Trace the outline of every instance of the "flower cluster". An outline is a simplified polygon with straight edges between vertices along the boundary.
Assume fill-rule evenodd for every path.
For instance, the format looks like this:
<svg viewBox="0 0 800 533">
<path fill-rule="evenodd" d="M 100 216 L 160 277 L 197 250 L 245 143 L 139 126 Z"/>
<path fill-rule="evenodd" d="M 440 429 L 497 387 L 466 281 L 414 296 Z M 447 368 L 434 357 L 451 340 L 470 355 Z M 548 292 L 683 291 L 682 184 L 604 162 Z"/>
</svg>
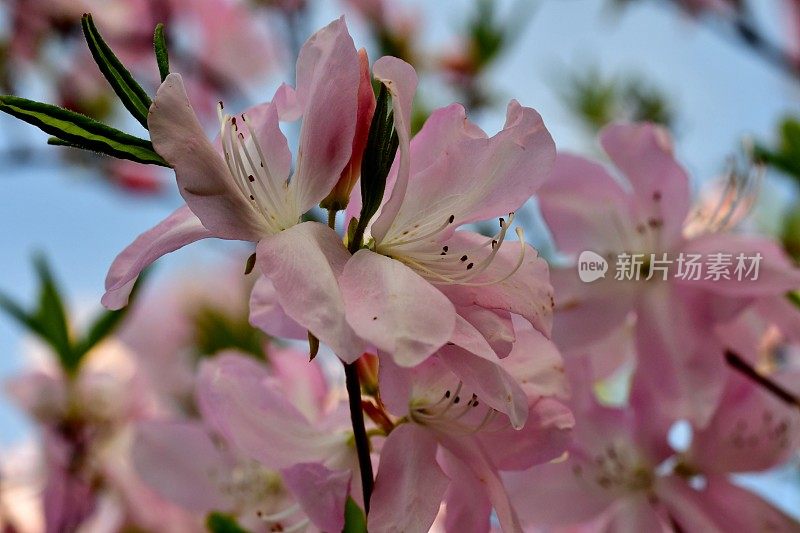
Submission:
<svg viewBox="0 0 800 533">
<path fill-rule="evenodd" d="M 599 141 L 615 168 L 559 152 L 537 111 L 511 100 L 502 129 L 491 137 L 469 119 L 458 103 L 434 111 L 415 136 L 410 131 L 417 76 L 410 64 L 389 55 L 370 64 L 366 52 L 357 50 L 342 18 L 311 35 L 298 54 L 295 87 L 283 84 L 267 102 L 236 113 L 218 102 L 219 135 L 208 138 L 179 73 L 166 74 L 145 117 L 153 149 L 174 172 L 184 205 L 121 252 L 109 269 L 103 304 L 110 309 L 125 308 L 140 274 L 159 257 L 202 239 L 246 240 L 255 247 L 245 275 L 225 273 L 168 294 L 144 295 L 119 331 L 89 352 L 71 372 L 32 373 L 11 385 L 15 398 L 45 428 L 44 518 L 46 531 L 70 531 L 88 522 L 166 531 L 291 531 L 504 531 L 799 531 L 799 522 L 734 482 L 734 473 L 761 471 L 786 462 L 800 446 L 795 351 L 800 313 L 788 295 L 800 286 L 800 274 L 774 242 L 710 224 L 691 226 L 689 178 L 674 156 L 668 133 L 652 124 L 614 124 L 602 130 Z M 757 275 L 684 277 L 658 274 L 664 257 L 758 258 Z M 563 260 L 550 267 L 514 225 L 516 212 L 534 196 Z M 599 259 L 639 257 L 640 280 L 610 275 L 583 281 L 578 256 L 589 249 Z M 200 342 L 196 326 L 203 319 L 225 342 Z M 282 124 L 300 121 L 296 153 L 291 152 Z M 138 363 L 99 370 L 96 361 L 123 356 Z M 692 429 L 680 442 L 669 439 L 677 423 Z M 247 320 L 260 333 L 243 337 L 239 325 Z M 328 225 L 316 220 L 319 204 L 328 210 Z M 629 380 L 607 392 L 620 375 Z"/>
</svg>

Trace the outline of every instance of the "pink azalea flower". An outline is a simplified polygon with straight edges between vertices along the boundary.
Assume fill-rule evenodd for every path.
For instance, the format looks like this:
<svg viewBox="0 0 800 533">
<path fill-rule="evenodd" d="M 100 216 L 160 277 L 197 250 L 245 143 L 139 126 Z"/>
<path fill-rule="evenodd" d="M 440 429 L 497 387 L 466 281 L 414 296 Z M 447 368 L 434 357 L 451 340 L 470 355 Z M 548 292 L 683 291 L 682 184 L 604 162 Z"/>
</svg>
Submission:
<svg viewBox="0 0 800 533">
<path fill-rule="evenodd" d="M 566 460 L 536 467 L 524 472 L 506 473 L 504 478 L 523 523 L 558 531 L 733 531 L 796 531 L 800 524 L 754 494 L 733 484 L 730 473 L 760 471 L 780 464 L 788 458 L 800 440 L 800 423 L 787 406 L 729 369 L 725 372 L 726 386 L 721 402 L 705 428 L 695 426 L 690 445 L 684 452 L 675 452 L 667 443 L 667 434 L 674 420 L 658 405 L 653 397 L 635 391 L 628 408 L 602 407 L 592 398 L 588 383 L 573 383 L 577 396 L 572 403 L 577 420 Z"/>
<path fill-rule="evenodd" d="M 268 294 L 254 295 L 252 315 L 282 307 L 288 316 L 315 334 L 322 308 L 344 309 L 347 323 L 356 335 L 403 366 L 416 366 L 450 340 L 458 344 L 462 329 L 477 330 L 502 355 L 507 354 L 514 337 L 510 313 L 521 315 L 542 332 L 549 335 L 552 300 L 546 263 L 522 240 L 512 245 L 505 240 L 516 209 L 532 195 L 549 171 L 555 147 L 538 113 L 515 102 L 509 104 L 505 128 L 491 138 L 466 119 L 464 108 L 457 104 L 434 112 L 414 140 L 410 140 L 411 103 L 418 79 L 412 67 L 398 58 L 384 57 L 375 62 L 373 75 L 387 87 L 392 97 L 399 149 L 382 207 L 367 233 L 367 246 L 350 256 L 330 229 L 320 226 L 300 225 L 259 244 L 258 263 L 269 281 L 255 288 Z M 498 233 L 491 237 L 454 229 L 462 225 L 505 214 Z M 341 291 L 331 292 L 327 279 L 319 276 L 320 262 L 328 262 Z M 352 197 L 348 209 L 348 219 L 358 214 L 361 202 Z M 256 324 L 270 332 L 270 324 L 257 320 Z M 353 357 L 333 349 L 347 362 Z M 305 287 L 300 297 L 297 287 Z"/>
<path fill-rule="evenodd" d="M 370 531 L 427 531 L 433 522 L 444 499 L 447 531 L 488 530 L 490 515 L 493 507 L 504 531 L 522 531 L 499 475 L 499 471 L 522 470 L 558 457 L 565 450 L 573 420 L 569 410 L 554 398 L 566 394 L 560 357 L 556 349 L 541 333 L 529 328 L 521 331 L 513 350 L 502 362 L 504 369 L 519 385 L 529 410 L 523 430 L 516 430 L 509 417 L 498 413 L 504 406 L 492 400 L 492 394 L 484 395 L 485 385 L 478 376 L 462 377 L 450 370 L 448 347 L 412 369 L 398 367 L 388 360 L 380 367 L 381 399 L 391 415 L 400 417 L 383 444 L 368 520 Z"/>
<path fill-rule="evenodd" d="M 670 406 L 676 416 L 690 418 L 701 424 L 710 417 L 724 386 L 723 340 L 708 334 L 716 324 L 729 319 L 745 307 L 765 298 L 777 297 L 800 285 L 800 272 L 793 268 L 777 244 L 763 238 L 713 231 L 687 238 L 682 232 L 689 209 L 689 184 L 687 175 L 672 154 L 671 140 L 665 130 L 649 124 L 630 125 L 618 124 L 605 128 L 600 135 L 601 144 L 625 180 L 614 178 L 603 166 L 575 156 L 560 154 L 550 179 L 539 194 L 542 213 L 560 250 L 574 257 L 587 250 L 600 254 L 611 264 L 605 278 L 589 283 L 580 282 L 576 268 L 553 270 L 552 277 L 558 299 L 554 338 L 567 353 L 578 353 L 625 325 L 632 314 L 636 319 L 634 331 L 638 356 L 636 379 L 647 383 L 664 404 Z M 679 255 L 700 255 L 704 261 L 716 253 L 751 256 L 761 255 L 757 279 L 710 278 L 704 270 L 699 279 L 675 276 Z M 619 253 L 643 253 L 648 262 L 639 281 L 615 280 L 614 266 Z M 671 262 L 667 277 L 650 260 L 652 253 L 658 261 L 665 253 Z"/>
<path fill-rule="evenodd" d="M 150 112 L 149 122 L 151 137 L 156 149 L 175 169 L 180 191 L 187 203 L 154 228 L 141 236 L 115 260 L 106 281 L 105 305 L 115 308 L 125 305 L 131 287 L 140 271 L 158 257 L 197 240 L 212 237 L 253 241 L 272 240 L 297 224 L 298 231 L 318 236 L 325 228 L 313 223 L 299 224 L 301 215 L 320 202 L 333 188 L 350 158 L 358 103 L 359 58 L 341 18 L 312 36 L 300 52 L 297 65 L 298 90 L 284 85 L 279 89 L 272 102 L 254 108 L 240 117 L 224 115 L 220 106 L 221 130 L 219 150 L 207 139 L 187 99 L 180 75 L 171 74 L 160 87 Z M 315 320 L 325 328 L 308 327 L 338 353 L 355 357 L 363 351 L 359 341 L 345 323 L 342 306 L 320 307 Z M 279 119 L 295 120 L 303 116 L 296 169 L 289 181 L 292 159 L 287 142 L 279 128 Z M 322 290 L 325 296 L 338 295 L 334 274 L 326 264 L 316 269 L 317 284 L 309 291 Z M 298 297 L 295 305 L 308 304 Z M 341 245 L 338 237 L 329 246 Z"/>
<path fill-rule="evenodd" d="M 323 531 L 339 531 L 343 525 L 344 504 L 350 489 L 351 473 L 357 464 L 347 410 L 332 400 L 319 365 L 308 362 L 306 355 L 290 350 L 270 350 L 271 372 L 251 358 L 233 354 L 224 354 L 204 363 L 201 369 L 197 387 L 198 403 L 207 427 L 222 436 L 231 447 L 223 454 L 207 437 L 195 439 L 199 456 L 208 462 L 208 468 L 198 470 L 195 464 L 187 464 L 172 472 L 163 472 L 160 449 L 185 456 L 178 432 L 203 433 L 197 426 L 152 427 L 148 432 L 151 450 L 147 476 L 155 486 L 172 486 L 174 490 L 187 489 L 181 494 L 171 494 L 172 498 L 184 498 L 183 505 L 212 509 L 217 505 L 242 513 L 259 511 L 267 521 L 280 521 L 277 508 L 261 509 L 263 494 L 244 491 L 241 501 L 220 500 L 219 495 L 231 481 L 231 464 L 235 464 L 239 470 L 260 478 L 268 475 L 278 479 L 288 490 L 295 502 L 289 508 L 299 511 Z M 209 471 L 218 473 L 198 485 L 204 488 L 202 501 L 188 501 L 192 486 Z M 182 476 L 186 478 L 182 484 L 174 486 L 171 480 Z M 267 505 L 284 501 L 279 498 L 266 501 Z M 353 488 L 354 499 L 361 489 Z"/>
</svg>

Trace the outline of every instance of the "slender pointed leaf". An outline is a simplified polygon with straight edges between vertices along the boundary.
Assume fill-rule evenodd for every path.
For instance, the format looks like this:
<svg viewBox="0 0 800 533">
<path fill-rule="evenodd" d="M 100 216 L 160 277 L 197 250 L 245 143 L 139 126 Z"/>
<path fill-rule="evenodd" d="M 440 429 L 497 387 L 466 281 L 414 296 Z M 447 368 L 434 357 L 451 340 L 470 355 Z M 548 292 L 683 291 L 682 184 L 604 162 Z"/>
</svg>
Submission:
<svg viewBox="0 0 800 533">
<path fill-rule="evenodd" d="M 70 145 L 116 157 L 146 164 L 169 166 L 155 151 L 150 141 L 133 136 L 94 120 L 81 114 L 56 106 L 9 95 L 0 96 L 0 110 L 37 127 L 43 131 L 58 138 L 62 145 Z"/>
<path fill-rule="evenodd" d="M 63 367 L 66 371 L 71 372 L 77 368 L 79 360 L 72 349 L 69 327 L 66 310 L 58 286 L 46 261 L 43 256 L 39 256 L 34 259 L 34 264 L 39 280 L 39 294 L 38 307 L 34 316 L 44 334 L 45 340 L 49 342 L 56 352 Z"/>
<path fill-rule="evenodd" d="M 367 522 L 363 511 L 350 496 L 348 498 L 345 507 L 345 524 L 342 533 L 367 533 Z"/>
<path fill-rule="evenodd" d="M 154 37 L 154 49 L 160 76 L 162 82 L 164 81 L 170 72 L 168 51 L 163 23 L 159 23 L 155 28 Z"/>
<path fill-rule="evenodd" d="M 103 39 L 96 27 L 90 14 L 85 14 L 82 18 L 82 29 L 90 51 L 99 68 L 123 104 L 134 117 L 147 129 L 147 115 L 152 101 L 146 91 L 140 86 Z"/>
</svg>

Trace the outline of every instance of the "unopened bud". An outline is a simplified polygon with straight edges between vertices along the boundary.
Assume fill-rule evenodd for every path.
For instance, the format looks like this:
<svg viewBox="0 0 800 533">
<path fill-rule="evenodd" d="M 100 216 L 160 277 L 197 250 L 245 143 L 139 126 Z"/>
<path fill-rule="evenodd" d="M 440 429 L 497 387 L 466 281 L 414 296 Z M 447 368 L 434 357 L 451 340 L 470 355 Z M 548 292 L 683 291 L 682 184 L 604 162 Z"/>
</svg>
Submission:
<svg viewBox="0 0 800 533">
<path fill-rule="evenodd" d="M 368 56 L 364 48 L 359 50 L 360 72 L 360 80 L 358 92 L 358 103 L 356 119 L 356 127 L 354 135 L 351 156 L 350 160 L 342 172 L 339 180 L 327 197 L 320 203 L 320 207 L 333 211 L 339 211 L 345 209 L 348 203 L 351 192 L 360 175 L 361 165 L 365 147 L 367 143 L 371 123 L 376 103 L 375 97 L 372 87 Z"/>
</svg>

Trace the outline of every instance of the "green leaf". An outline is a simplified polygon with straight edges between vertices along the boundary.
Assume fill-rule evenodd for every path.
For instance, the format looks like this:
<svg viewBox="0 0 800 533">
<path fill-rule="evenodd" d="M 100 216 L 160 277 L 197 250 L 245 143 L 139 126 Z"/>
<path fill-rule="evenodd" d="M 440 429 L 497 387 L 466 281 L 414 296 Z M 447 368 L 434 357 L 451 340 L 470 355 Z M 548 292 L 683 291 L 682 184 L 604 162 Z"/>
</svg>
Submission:
<svg viewBox="0 0 800 533">
<path fill-rule="evenodd" d="M 342 533 L 367 533 L 367 527 L 365 515 L 362 510 L 355 502 L 352 497 L 348 497 L 345 507 L 345 524 Z"/>
<path fill-rule="evenodd" d="M 395 157 L 399 142 L 397 133 L 394 128 L 393 113 L 391 109 L 391 99 L 388 91 L 382 83 L 371 123 L 369 134 L 362 161 L 360 181 L 361 185 L 362 207 L 360 212 L 358 225 L 354 234 L 354 239 L 351 243 L 350 251 L 354 252 L 361 244 L 361 240 L 367 225 L 380 206 L 384 195 L 387 176 Z"/>
<path fill-rule="evenodd" d="M 94 23 L 91 14 L 84 14 L 82 18 L 82 28 L 87 44 L 92 55 L 99 68 L 123 104 L 134 117 L 147 129 L 147 115 L 152 102 L 149 96 L 133 77 L 116 56 L 101 36 Z"/>
<path fill-rule="evenodd" d="M 209 532 L 214 533 L 249 533 L 248 530 L 241 527 L 233 516 L 218 512 L 211 512 L 206 519 L 206 527 Z"/>
<path fill-rule="evenodd" d="M 81 358 L 74 352 L 69 332 L 69 327 L 66 310 L 59 290 L 48 264 L 42 255 L 34 258 L 34 266 L 40 282 L 38 307 L 34 316 L 46 341 L 52 346 L 59 358 L 61 365 L 68 374 L 76 370 Z"/>
<path fill-rule="evenodd" d="M 163 82 L 170 72 L 168 51 L 163 23 L 159 23 L 155 28 L 154 37 L 154 50 L 161 80 Z"/>
<path fill-rule="evenodd" d="M 37 127 L 43 131 L 58 138 L 57 144 L 70 145 L 116 157 L 146 164 L 169 166 L 154 150 L 150 141 L 133 136 L 111 127 L 78 113 L 56 106 L 10 95 L 0 96 L 0 110 Z"/>
</svg>

